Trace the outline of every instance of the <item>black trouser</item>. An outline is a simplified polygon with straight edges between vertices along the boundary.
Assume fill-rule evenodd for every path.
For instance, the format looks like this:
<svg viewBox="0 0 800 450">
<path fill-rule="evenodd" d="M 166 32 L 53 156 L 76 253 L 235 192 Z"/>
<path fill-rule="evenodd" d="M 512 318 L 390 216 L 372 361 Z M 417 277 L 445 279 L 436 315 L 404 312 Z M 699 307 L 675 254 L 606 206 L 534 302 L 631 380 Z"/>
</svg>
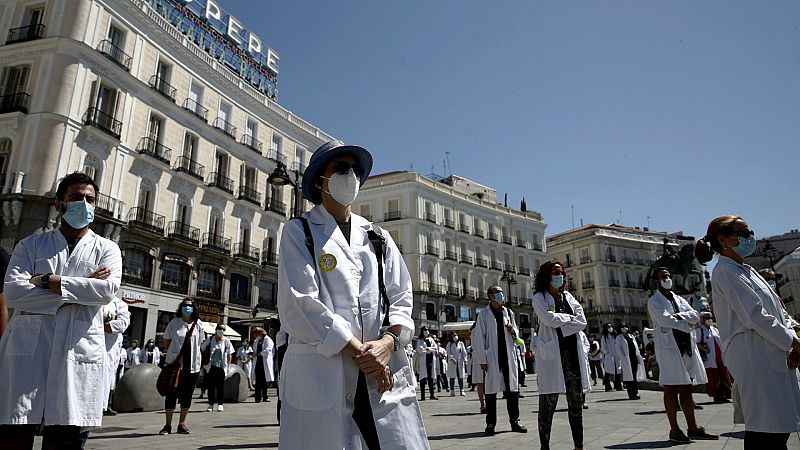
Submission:
<svg viewBox="0 0 800 450">
<path fill-rule="evenodd" d="M 764 449 L 777 450 L 786 450 L 790 433 L 771 433 L 748 431 L 746 429 L 744 440 L 744 450 L 760 450 Z"/>
<path fill-rule="evenodd" d="M 519 419 L 519 392 L 515 391 L 505 391 L 504 393 L 510 423 L 515 424 Z M 497 398 L 497 393 L 493 394 L 485 394 L 486 410 L 486 422 L 487 426 L 495 426 L 497 418 L 496 408 Z"/>
<path fill-rule="evenodd" d="M 283 361 L 288 346 L 289 345 L 285 344 L 278 347 L 277 352 L 277 365 L 278 374 L 279 378 Z M 277 410 L 277 420 L 280 425 L 281 401 L 280 396 L 279 383 L 276 383 L 278 393 Z"/>
<path fill-rule="evenodd" d="M 380 445 L 371 406 L 365 377 L 363 372 L 359 371 L 358 383 L 354 400 L 354 409 L 352 417 L 358 428 L 369 450 L 380 450 Z"/>
<path fill-rule="evenodd" d="M 191 407 L 193 391 L 195 387 L 199 373 L 191 373 L 187 370 L 183 369 L 181 373 L 178 384 L 178 388 L 176 392 L 165 397 L 165 410 L 173 410 L 179 401 L 181 408 L 187 408 Z"/>
<path fill-rule="evenodd" d="M 524 370 L 520 370 L 518 375 L 519 379 L 519 383 L 521 386 L 525 386 L 526 373 Z"/>
<path fill-rule="evenodd" d="M 583 441 L 582 408 L 584 400 L 580 370 L 577 360 L 577 355 L 572 354 L 573 358 L 562 355 L 561 361 L 564 376 L 568 409 L 568 418 L 575 448 L 583 448 Z M 559 394 L 539 394 L 539 401 L 538 425 L 541 449 L 548 450 L 553 417 L 557 405 Z"/>
<path fill-rule="evenodd" d="M 619 391 L 623 390 L 622 381 L 622 374 L 617 372 L 614 376 L 614 389 L 615 389 Z"/>
<path fill-rule="evenodd" d="M 591 371 L 591 377 L 594 382 L 598 377 L 603 378 L 602 360 L 592 361 L 594 360 L 589 360 L 590 367 Z"/>
<path fill-rule="evenodd" d="M 208 379 L 208 401 L 209 405 L 218 404 L 222 405 L 224 400 L 224 385 L 225 375 L 224 371 L 221 367 L 211 366 L 206 375 Z"/>
<path fill-rule="evenodd" d="M 457 379 L 458 381 L 459 389 L 462 393 L 463 391 L 463 377 L 458 377 Z M 456 378 L 450 378 L 450 386 L 451 392 L 455 392 L 454 385 L 455 387 L 455 382 Z"/>
<path fill-rule="evenodd" d="M 42 450 L 77 450 L 81 449 L 81 432 L 79 426 L 57 425 L 53 425 L 43 427 L 42 434 Z M 0 425 L 0 447 L 4 450 L 32 450 L 36 433 L 40 424 L 26 425 Z"/>
<path fill-rule="evenodd" d="M 638 371 L 638 360 L 635 364 L 632 360 L 631 365 L 633 376 L 633 381 L 625 382 L 625 387 L 627 391 L 629 398 L 634 399 L 638 394 L 638 383 L 637 379 Z"/>
<path fill-rule="evenodd" d="M 432 377 L 428 377 L 420 380 L 421 392 L 421 398 L 424 399 L 426 398 L 425 387 L 426 389 L 426 383 L 429 387 L 430 391 L 430 396 L 431 398 L 435 398 L 434 387 L 434 382 Z M 427 379 L 427 384 L 426 382 Z"/>
<path fill-rule="evenodd" d="M 266 378 L 264 370 L 264 364 L 263 357 L 259 354 L 256 364 L 255 369 L 256 373 L 255 396 L 255 401 L 258 402 L 268 399 L 267 384 Z"/>
</svg>

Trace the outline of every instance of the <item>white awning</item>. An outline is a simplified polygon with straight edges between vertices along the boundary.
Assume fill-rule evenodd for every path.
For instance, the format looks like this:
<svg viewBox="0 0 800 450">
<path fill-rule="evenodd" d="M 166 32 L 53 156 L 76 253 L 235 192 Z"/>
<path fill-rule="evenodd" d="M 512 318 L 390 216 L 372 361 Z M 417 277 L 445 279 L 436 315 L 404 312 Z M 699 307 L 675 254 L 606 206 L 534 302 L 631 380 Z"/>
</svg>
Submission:
<svg viewBox="0 0 800 450">
<path fill-rule="evenodd" d="M 241 341 L 242 338 L 240 334 L 231 327 L 227 326 L 224 335 L 233 341 Z M 203 326 L 203 330 L 207 335 L 211 335 L 215 334 L 217 324 L 208 322 L 202 322 Z"/>
<path fill-rule="evenodd" d="M 470 330 L 474 323 L 474 321 L 465 321 L 463 322 L 450 322 L 443 324 L 440 328 L 441 331 L 466 331 Z"/>
</svg>

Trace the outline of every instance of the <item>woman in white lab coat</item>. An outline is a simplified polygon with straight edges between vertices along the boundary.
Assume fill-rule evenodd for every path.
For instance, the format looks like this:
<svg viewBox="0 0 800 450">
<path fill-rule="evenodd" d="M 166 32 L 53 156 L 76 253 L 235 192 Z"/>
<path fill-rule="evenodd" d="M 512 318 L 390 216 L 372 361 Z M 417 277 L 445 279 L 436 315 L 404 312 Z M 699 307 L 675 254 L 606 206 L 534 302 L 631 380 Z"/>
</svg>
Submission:
<svg viewBox="0 0 800 450">
<path fill-rule="evenodd" d="M 270 402 L 268 394 L 268 383 L 275 381 L 274 370 L 274 362 L 275 346 L 273 341 L 263 328 L 258 327 L 253 330 L 256 337 L 253 345 L 256 358 L 256 362 L 254 367 L 255 377 L 255 402 L 258 403 L 262 401 L 266 402 Z"/>
<path fill-rule="evenodd" d="M 237 352 L 237 360 L 238 364 L 242 369 L 247 379 L 249 389 L 253 390 L 253 378 L 254 373 L 252 368 L 254 351 L 249 340 L 243 339 L 242 344 Z"/>
<path fill-rule="evenodd" d="M 464 388 L 463 384 L 467 359 L 467 352 L 463 343 L 459 339 L 458 334 L 453 333 L 450 341 L 447 345 L 447 375 L 450 385 L 450 395 L 455 397 L 455 381 L 457 378 L 461 396 L 465 396 Z"/>
<path fill-rule="evenodd" d="M 559 394 L 566 394 L 568 406 L 568 417 L 575 449 L 583 449 L 583 393 L 591 390 L 589 377 L 588 358 L 584 344 L 579 334 L 586 327 L 587 323 L 581 304 L 565 289 L 566 272 L 559 262 L 548 261 L 541 265 L 535 277 L 534 297 L 532 303 L 540 325 L 538 335 L 537 348 L 539 399 L 539 434 L 541 449 L 549 449 L 552 422 Z"/>
<path fill-rule="evenodd" d="M 389 234 L 351 211 L 350 205 L 357 196 L 359 187 L 367 178 L 372 165 L 372 157 L 365 149 L 335 141 L 324 144 L 313 153 L 302 179 L 303 195 L 316 206 L 302 216 L 306 221 L 292 220 L 284 225 L 280 241 L 280 263 L 278 277 L 278 305 L 282 325 L 290 337 L 280 376 L 282 403 L 279 445 L 281 449 L 341 449 L 380 448 L 384 450 L 430 448 L 416 398 L 414 377 L 402 347 L 411 340 L 415 329 L 411 314 L 413 299 L 410 276 L 400 253 Z M 380 273 L 375 248 L 382 247 Z M 379 275 L 384 279 L 385 291 L 379 289 Z"/>
<path fill-rule="evenodd" d="M 616 345 L 615 345 L 617 333 L 611 323 L 606 323 L 603 327 L 601 338 L 600 349 L 603 356 L 602 362 L 604 375 L 603 380 L 605 392 L 613 391 L 611 383 L 614 382 L 614 388 L 618 391 L 623 390 L 621 383 L 621 363 L 616 351 Z"/>
<path fill-rule="evenodd" d="M 669 435 L 671 441 L 677 443 L 688 443 L 692 440 L 717 440 L 718 436 L 706 433 L 704 428 L 697 425 L 694 412 L 694 403 L 692 397 L 692 385 L 704 385 L 707 380 L 701 359 L 696 348 L 696 342 L 690 325 L 696 325 L 699 321 L 699 315 L 686 300 L 672 292 L 673 283 L 670 272 L 665 268 L 659 268 L 654 271 L 653 281 L 657 289 L 648 302 L 649 317 L 654 321 L 653 331 L 656 357 L 660 369 L 659 384 L 664 388 L 664 403 L 671 429 Z M 679 403 L 687 422 L 688 430 L 688 437 L 677 424 L 677 412 Z"/>
<path fill-rule="evenodd" d="M 732 382 L 730 375 L 722 357 L 722 352 L 720 346 L 721 341 L 719 331 L 713 324 L 713 317 L 710 311 L 700 312 L 701 320 L 701 325 L 696 329 L 695 336 L 700 354 L 705 368 L 708 381 L 706 385 L 706 391 L 709 396 L 713 398 L 715 403 L 725 403 L 730 401 L 732 397 Z"/>
<path fill-rule="evenodd" d="M 470 330 L 470 346 L 471 352 L 470 357 L 470 361 L 472 380 L 473 385 L 475 386 L 478 394 L 480 409 L 480 413 L 486 413 L 484 382 L 485 380 L 485 372 L 481 370 L 480 366 L 476 361 L 475 345 L 476 341 L 476 328 L 478 315 L 476 312 L 476 319 Z"/>
<path fill-rule="evenodd" d="M 160 363 L 161 355 L 161 351 L 155 344 L 154 339 L 149 339 L 144 348 L 143 358 L 142 362 L 152 364 L 158 366 Z"/>
<path fill-rule="evenodd" d="M 800 431 L 800 390 L 797 367 L 800 362 L 800 340 L 785 313 L 780 299 L 765 280 L 750 266 L 744 263 L 743 258 L 753 253 L 756 243 L 753 233 L 743 219 L 737 216 L 721 216 L 710 222 L 707 234 L 696 243 L 695 254 L 701 263 L 709 261 L 715 252 L 720 256 L 712 274 L 713 306 L 721 340 L 720 344 L 724 359 L 738 388 L 745 425 L 745 448 L 785 448 L 790 433 Z"/>
<path fill-rule="evenodd" d="M 630 400 L 635 400 L 641 399 L 638 393 L 638 381 L 643 380 L 644 370 L 643 360 L 635 338 L 631 332 L 628 323 L 621 322 L 615 341 L 615 351 L 619 358 L 622 370 L 622 378 Z"/>
<path fill-rule="evenodd" d="M 430 400 L 438 400 L 434 392 L 434 383 L 437 377 L 438 369 L 437 357 L 438 353 L 438 347 L 433 339 L 430 335 L 427 326 L 423 325 L 420 329 L 420 334 L 417 340 L 418 367 L 418 371 L 421 388 L 421 401 L 426 400 L 426 384 L 430 391 Z"/>
</svg>

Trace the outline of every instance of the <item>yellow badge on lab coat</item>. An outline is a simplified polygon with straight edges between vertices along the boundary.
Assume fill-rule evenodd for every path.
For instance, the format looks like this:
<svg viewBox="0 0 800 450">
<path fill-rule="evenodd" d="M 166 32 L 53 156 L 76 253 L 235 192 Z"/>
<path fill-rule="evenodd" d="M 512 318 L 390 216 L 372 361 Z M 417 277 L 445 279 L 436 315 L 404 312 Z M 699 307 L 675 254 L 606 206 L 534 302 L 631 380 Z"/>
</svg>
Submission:
<svg viewBox="0 0 800 450">
<path fill-rule="evenodd" d="M 335 269 L 337 264 L 337 260 L 336 260 L 335 256 L 329 253 L 326 253 L 321 256 L 319 260 L 319 265 L 322 270 L 327 272 Z"/>
</svg>

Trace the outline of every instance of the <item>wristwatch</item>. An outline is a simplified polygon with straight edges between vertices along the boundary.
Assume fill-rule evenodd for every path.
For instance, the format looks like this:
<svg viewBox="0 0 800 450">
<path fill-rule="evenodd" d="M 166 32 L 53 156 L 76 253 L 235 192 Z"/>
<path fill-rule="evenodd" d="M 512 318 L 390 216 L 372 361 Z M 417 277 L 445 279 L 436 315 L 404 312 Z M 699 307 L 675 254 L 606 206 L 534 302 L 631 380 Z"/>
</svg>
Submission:
<svg viewBox="0 0 800 450">
<path fill-rule="evenodd" d="M 53 273 L 47 273 L 43 275 L 42 275 L 40 281 L 41 279 L 41 287 L 45 289 L 49 289 L 49 284 L 51 280 L 51 275 L 52 277 Z"/>
<path fill-rule="evenodd" d="M 393 333 L 389 331 L 385 331 L 383 335 L 388 335 L 392 337 L 394 342 L 393 347 L 393 351 L 398 351 L 400 347 L 399 342 L 399 337 Z"/>
</svg>

